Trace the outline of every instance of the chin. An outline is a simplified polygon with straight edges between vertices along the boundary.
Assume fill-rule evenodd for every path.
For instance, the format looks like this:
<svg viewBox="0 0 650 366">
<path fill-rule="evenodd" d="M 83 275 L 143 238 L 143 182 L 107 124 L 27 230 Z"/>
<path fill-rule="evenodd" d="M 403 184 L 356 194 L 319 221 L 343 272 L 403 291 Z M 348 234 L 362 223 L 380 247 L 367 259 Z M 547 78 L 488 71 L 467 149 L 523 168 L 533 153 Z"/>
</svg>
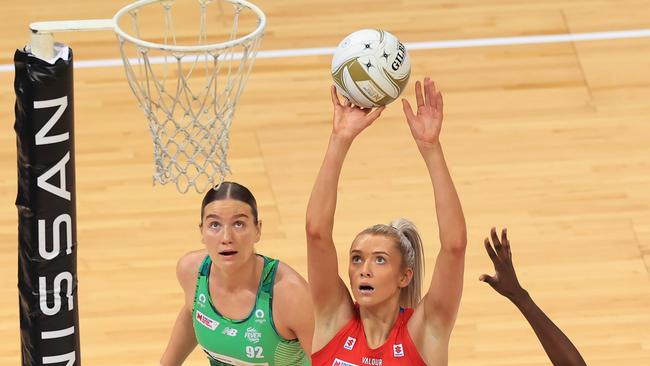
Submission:
<svg viewBox="0 0 650 366">
<path fill-rule="evenodd" d="M 380 303 L 382 303 L 374 296 L 370 295 L 357 295 L 355 296 L 355 300 L 359 305 L 361 307 L 371 307 L 375 306 Z"/>
</svg>

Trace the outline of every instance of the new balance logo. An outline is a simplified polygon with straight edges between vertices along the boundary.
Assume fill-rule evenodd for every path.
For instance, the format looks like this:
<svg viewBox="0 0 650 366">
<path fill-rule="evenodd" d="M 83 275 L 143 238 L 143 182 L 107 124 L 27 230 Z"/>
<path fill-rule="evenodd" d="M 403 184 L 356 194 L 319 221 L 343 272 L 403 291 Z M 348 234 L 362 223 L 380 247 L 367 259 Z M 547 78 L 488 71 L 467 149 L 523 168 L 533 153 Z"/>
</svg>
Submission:
<svg viewBox="0 0 650 366">
<path fill-rule="evenodd" d="M 238 331 L 238 330 L 234 328 L 227 327 L 222 331 L 222 335 L 223 334 L 227 335 L 231 337 L 235 337 L 237 335 Z"/>
</svg>

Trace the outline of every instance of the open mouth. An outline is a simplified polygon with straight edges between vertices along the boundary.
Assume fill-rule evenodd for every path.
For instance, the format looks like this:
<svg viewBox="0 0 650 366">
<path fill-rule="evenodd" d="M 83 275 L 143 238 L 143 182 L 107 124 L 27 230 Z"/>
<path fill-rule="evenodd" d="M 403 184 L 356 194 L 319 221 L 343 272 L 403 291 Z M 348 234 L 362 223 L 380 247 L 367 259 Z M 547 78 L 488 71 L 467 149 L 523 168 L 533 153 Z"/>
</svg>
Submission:
<svg viewBox="0 0 650 366">
<path fill-rule="evenodd" d="M 237 254 L 237 251 L 229 250 L 225 251 L 219 252 L 219 255 L 226 256 L 231 256 Z"/>
<path fill-rule="evenodd" d="M 374 287 L 371 286 L 367 284 L 362 284 L 357 288 L 359 288 L 359 292 L 363 294 L 371 294 L 373 291 L 374 293 Z"/>
</svg>

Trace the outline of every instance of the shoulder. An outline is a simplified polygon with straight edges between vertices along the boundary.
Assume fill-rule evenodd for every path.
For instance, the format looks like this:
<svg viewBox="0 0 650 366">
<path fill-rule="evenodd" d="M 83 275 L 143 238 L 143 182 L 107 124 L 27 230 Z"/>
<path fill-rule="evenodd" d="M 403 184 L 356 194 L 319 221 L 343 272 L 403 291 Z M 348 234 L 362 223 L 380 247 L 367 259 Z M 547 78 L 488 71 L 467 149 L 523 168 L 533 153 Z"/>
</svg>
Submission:
<svg viewBox="0 0 650 366">
<path fill-rule="evenodd" d="M 307 281 L 297 272 L 292 268 L 283 262 L 279 262 L 275 278 L 275 282 L 273 288 L 273 293 L 274 301 L 283 309 L 291 309 L 312 312 L 311 297 Z"/>
<path fill-rule="evenodd" d="M 207 251 L 203 249 L 189 252 L 182 256 L 178 261 L 176 267 L 176 273 L 178 281 L 185 291 L 194 289 L 198 272 L 202 262 L 207 255 Z"/>
<path fill-rule="evenodd" d="M 283 329 L 291 331 L 283 334 L 286 339 L 298 338 L 303 348 L 307 354 L 311 354 L 311 350 L 314 327 L 314 319 L 313 308 L 309 286 L 302 276 L 289 266 L 279 261 L 273 288 L 273 313 L 275 325 L 280 333 Z"/>
<path fill-rule="evenodd" d="M 275 278 L 274 291 L 275 296 L 282 296 L 297 295 L 299 296 L 303 294 L 309 296 L 309 288 L 306 280 L 301 275 L 288 265 L 278 260 L 278 266 Z"/>
</svg>

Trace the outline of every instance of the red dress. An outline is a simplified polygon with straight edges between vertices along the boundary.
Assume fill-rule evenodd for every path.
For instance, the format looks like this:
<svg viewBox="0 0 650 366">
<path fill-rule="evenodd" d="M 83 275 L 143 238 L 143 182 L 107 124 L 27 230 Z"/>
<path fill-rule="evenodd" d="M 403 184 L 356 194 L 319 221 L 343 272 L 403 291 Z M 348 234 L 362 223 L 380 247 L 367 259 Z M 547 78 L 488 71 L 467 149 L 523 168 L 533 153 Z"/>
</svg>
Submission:
<svg viewBox="0 0 650 366">
<path fill-rule="evenodd" d="M 353 318 L 330 340 L 326 346 L 312 355 L 312 366 L 403 366 L 407 365 L 418 366 L 427 366 L 417 350 L 408 332 L 407 324 L 414 310 L 410 308 L 405 309 L 401 308 L 396 322 L 386 342 L 376 349 L 372 349 L 368 346 L 359 313 L 358 305 L 355 305 Z"/>
</svg>

